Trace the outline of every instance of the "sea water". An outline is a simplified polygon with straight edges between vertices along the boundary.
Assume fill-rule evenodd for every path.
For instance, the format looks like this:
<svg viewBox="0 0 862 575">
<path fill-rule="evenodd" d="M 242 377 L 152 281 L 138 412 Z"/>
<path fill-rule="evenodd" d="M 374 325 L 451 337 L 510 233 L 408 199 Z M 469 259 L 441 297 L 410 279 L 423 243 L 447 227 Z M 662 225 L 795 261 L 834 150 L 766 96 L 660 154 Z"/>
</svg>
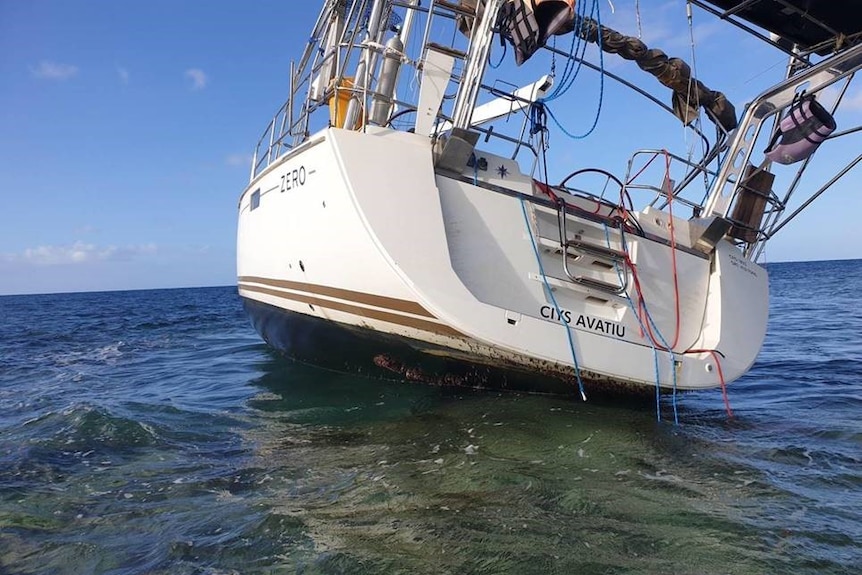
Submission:
<svg viewBox="0 0 862 575">
<path fill-rule="evenodd" d="M 719 390 L 685 394 L 678 398 L 679 425 L 673 425 L 671 398 L 663 398 L 660 423 L 652 400 L 608 403 L 512 394 L 467 393 L 395 381 L 375 381 L 294 364 L 267 348 L 249 326 L 234 287 L 0 297 L 0 573 L 228 574 L 233 573 L 536 573 L 595 574 L 862 573 L 862 305 L 862 261 L 771 264 L 771 315 L 766 343 L 752 371 L 728 389 L 734 418 L 727 417 Z"/>
</svg>

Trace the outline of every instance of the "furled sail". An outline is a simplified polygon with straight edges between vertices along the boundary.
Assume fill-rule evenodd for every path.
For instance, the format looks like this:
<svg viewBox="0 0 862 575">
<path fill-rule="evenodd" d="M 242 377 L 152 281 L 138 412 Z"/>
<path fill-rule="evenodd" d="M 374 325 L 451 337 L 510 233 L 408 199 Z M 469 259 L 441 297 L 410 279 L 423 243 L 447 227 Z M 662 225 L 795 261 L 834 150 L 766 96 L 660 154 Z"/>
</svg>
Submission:
<svg viewBox="0 0 862 575">
<path fill-rule="evenodd" d="M 633 61 L 643 70 L 652 74 L 664 85 L 672 90 L 672 108 L 676 116 L 687 126 L 694 121 L 701 106 L 708 112 L 710 119 L 726 131 L 734 129 L 738 124 L 735 109 L 722 92 L 711 90 L 692 75 L 690 66 L 682 59 L 669 57 L 662 50 L 649 48 L 639 38 L 622 34 L 589 18 L 581 18 L 576 15 L 573 0 L 508 0 L 500 12 L 500 28 L 514 47 L 516 63 L 520 65 L 528 59 L 554 35 L 562 35 L 574 32 L 586 41 L 600 45 L 602 50 Z M 460 0 L 461 7 L 481 16 L 483 5 L 482 0 Z M 460 21 L 462 31 L 468 35 L 473 20 L 471 16 Z"/>
<path fill-rule="evenodd" d="M 616 54 L 626 59 L 634 61 L 641 69 L 653 75 L 664 85 L 673 91 L 672 104 L 674 113 L 686 126 L 696 119 L 699 105 L 707 110 L 712 120 L 726 131 L 736 128 L 738 123 L 734 106 L 730 103 L 722 92 L 711 90 L 701 82 L 692 76 L 691 69 L 687 63 L 681 59 L 668 57 L 662 50 L 648 48 L 639 38 L 622 34 L 589 18 L 583 18 L 578 25 L 572 19 L 571 26 L 560 30 L 560 34 L 575 30 L 581 38 L 592 43 L 599 43 L 603 51 Z"/>
</svg>

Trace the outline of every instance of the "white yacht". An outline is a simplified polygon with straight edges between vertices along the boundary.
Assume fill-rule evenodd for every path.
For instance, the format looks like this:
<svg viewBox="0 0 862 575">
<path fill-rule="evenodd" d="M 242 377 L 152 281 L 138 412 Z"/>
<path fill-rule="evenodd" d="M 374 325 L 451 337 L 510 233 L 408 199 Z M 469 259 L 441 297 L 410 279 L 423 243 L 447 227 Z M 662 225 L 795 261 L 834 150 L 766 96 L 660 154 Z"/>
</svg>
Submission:
<svg viewBox="0 0 862 575">
<path fill-rule="evenodd" d="M 324 0 L 305 52 L 291 65 L 289 94 L 256 145 L 249 183 L 238 201 L 238 290 L 256 329 L 269 344 L 297 360 L 335 369 L 436 385 L 525 390 L 581 396 L 610 391 L 659 393 L 722 387 L 746 373 L 757 357 L 766 331 L 769 305 L 767 271 L 760 263 L 766 243 L 792 218 L 860 162 L 861 154 L 814 188 L 798 175 L 860 132 L 860 125 L 836 125 L 837 113 L 862 62 L 862 17 L 854 0 L 813 3 L 805 0 L 691 1 L 690 5 L 757 36 L 788 56 L 787 76 L 736 111 L 724 95 L 705 85 L 683 61 L 601 24 L 596 0 Z M 578 112 L 563 106 L 572 71 L 631 88 L 632 106 L 614 113 L 636 115 L 640 104 L 665 108 L 669 118 L 704 142 L 702 157 L 692 158 L 657 140 L 654 149 L 634 149 L 618 173 L 582 164 L 558 181 L 547 181 L 561 167 L 547 164 L 549 141 L 565 142 L 556 121 Z M 643 83 L 636 85 L 583 56 L 588 43 L 644 69 Z M 542 58 L 555 61 L 555 70 L 521 83 L 522 63 Z M 585 110 L 582 124 L 591 122 L 595 110 Z"/>
</svg>

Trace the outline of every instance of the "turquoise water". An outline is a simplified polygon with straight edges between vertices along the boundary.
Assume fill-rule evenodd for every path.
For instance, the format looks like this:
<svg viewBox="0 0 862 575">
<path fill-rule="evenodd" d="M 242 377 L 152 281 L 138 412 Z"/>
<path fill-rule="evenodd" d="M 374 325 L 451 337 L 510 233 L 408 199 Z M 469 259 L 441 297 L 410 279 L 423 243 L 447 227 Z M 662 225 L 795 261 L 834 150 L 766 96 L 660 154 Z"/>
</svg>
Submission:
<svg viewBox="0 0 862 575">
<path fill-rule="evenodd" d="M 862 261 L 771 265 L 771 319 L 766 344 L 752 372 L 729 388 L 735 418 L 726 417 L 719 390 L 686 394 L 679 399 L 680 426 L 669 423 L 669 398 L 660 424 L 650 399 L 611 404 L 509 394 L 465 393 L 392 381 L 373 381 L 290 363 L 268 349 L 248 325 L 233 287 L 220 288 L 2 297 L 0 306 L 0 573 L 679 573 L 857 573 L 862 562 L 862 313 L 855 299 L 862 286 Z"/>
</svg>

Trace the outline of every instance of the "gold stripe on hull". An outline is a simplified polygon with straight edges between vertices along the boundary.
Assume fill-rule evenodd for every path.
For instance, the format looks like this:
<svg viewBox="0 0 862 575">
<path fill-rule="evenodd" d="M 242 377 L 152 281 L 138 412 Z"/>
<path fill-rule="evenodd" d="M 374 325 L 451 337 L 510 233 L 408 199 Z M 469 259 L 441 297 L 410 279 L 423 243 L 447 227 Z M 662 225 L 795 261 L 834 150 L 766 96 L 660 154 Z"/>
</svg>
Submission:
<svg viewBox="0 0 862 575">
<path fill-rule="evenodd" d="M 412 301 L 376 295 L 316 284 L 251 276 L 242 276 L 238 278 L 239 283 L 252 283 L 263 284 L 271 287 L 310 293 L 331 298 L 335 298 L 375 307 L 431 318 L 436 317 L 419 304 Z"/>
<path fill-rule="evenodd" d="M 420 318 L 403 315 L 399 312 L 413 313 L 419 315 L 415 310 L 420 310 L 425 317 L 437 319 L 418 304 L 408 301 L 316 285 L 244 276 L 240 278 L 239 287 L 241 291 L 254 292 L 273 296 L 293 301 L 317 306 L 321 308 L 337 311 L 375 320 L 382 321 L 444 336 L 463 338 L 464 334 L 446 325 Z M 318 295 L 325 295 L 351 300 L 349 302 L 324 299 Z M 285 289 L 307 290 L 312 293 L 296 293 Z M 270 287 L 251 285 L 249 281 L 265 284 Z M 373 305 L 387 309 L 373 309 L 362 305 Z M 387 307 L 386 303 L 393 304 L 398 307 Z M 358 296 L 355 300 L 348 296 Z"/>
</svg>

